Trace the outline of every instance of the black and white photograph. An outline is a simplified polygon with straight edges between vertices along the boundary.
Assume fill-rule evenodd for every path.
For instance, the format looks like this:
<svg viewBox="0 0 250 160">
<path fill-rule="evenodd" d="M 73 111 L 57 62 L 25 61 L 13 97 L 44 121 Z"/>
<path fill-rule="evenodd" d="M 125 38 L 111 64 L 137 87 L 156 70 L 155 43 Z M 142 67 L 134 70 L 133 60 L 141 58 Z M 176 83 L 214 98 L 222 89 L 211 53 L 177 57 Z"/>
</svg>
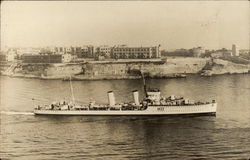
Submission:
<svg viewBox="0 0 250 160">
<path fill-rule="evenodd" d="M 71 1 L 64 0 L 52 1 L 14 1 L 2 0 L 1 4 L 0 53 L 0 160 L 131 160 L 250 160 L 250 2 L 246 0 L 238 1 L 177 1 L 149 0 L 87 1 L 83 0 Z"/>
</svg>

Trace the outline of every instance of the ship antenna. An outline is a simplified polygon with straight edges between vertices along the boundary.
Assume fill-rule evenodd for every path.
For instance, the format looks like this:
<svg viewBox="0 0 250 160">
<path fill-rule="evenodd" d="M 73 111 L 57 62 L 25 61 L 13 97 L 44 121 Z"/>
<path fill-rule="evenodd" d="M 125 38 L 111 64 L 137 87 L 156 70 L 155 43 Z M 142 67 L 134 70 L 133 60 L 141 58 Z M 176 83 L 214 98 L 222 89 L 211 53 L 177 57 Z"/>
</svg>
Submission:
<svg viewBox="0 0 250 160">
<path fill-rule="evenodd" d="M 71 94 L 73 103 L 75 104 L 75 101 L 73 88 L 71 80 L 71 74 L 70 77 L 70 82 Z"/>
</svg>

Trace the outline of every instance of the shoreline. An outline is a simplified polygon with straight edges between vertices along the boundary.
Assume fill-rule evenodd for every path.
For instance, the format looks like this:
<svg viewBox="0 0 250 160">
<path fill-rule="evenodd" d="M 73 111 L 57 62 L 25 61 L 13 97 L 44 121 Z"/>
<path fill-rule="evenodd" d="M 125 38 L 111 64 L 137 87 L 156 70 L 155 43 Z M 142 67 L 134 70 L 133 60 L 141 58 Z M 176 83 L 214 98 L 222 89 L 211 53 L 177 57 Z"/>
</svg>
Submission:
<svg viewBox="0 0 250 160">
<path fill-rule="evenodd" d="M 196 73 L 198 74 L 186 74 L 186 76 L 184 77 L 149 77 L 145 77 L 148 79 L 184 79 L 186 78 L 195 76 L 196 77 L 202 77 L 206 78 L 207 77 L 213 77 L 229 75 L 246 75 L 250 74 L 250 72 L 246 73 L 230 73 L 216 74 L 205 76 L 207 75 L 203 75 Z M 106 78 L 102 77 L 102 78 L 98 77 L 92 78 L 94 77 L 86 78 L 80 78 L 72 77 L 71 81 L 91 81 L 108 80 L 136 80 L 141 79 L 141 76 L 137 76 L 135 77 L 107 77 L 109 78 L 105 77 Z M 0 76 L 2 76 L 12 78 L 32 79 L 47 80 L 54 80 L 69 81 L 69 78 L 64 79 L 66 78 L 52 77 L 46 77 L 46 78 L 38 76 L 24 75 L 15 75 L 17 76 L 6 75 L 0 74 Z"/>
<path fill-rule="evenodd" d="M 87 63 L 81 64 L 77 63 L 73 64 L 71 63 L 67 64 L 40 64 L 32 63 L 28 64 L 22 63 L 11 63 L 1 68 L 1 75 L 3 75 L 15 78 L 31 78 L 45 80 L 68 80 L 71 76 L 71 79 L 75 81 L 98 80 L 114 80 L 137 79 L 141 79 L 141 73 L 143 73 L 145 77 L 153 79 L 172 79 L 185 78 L 191 75 L 197 75 L 207 77 L 218 75 L 233 74 L 250 74 L 250 65 L 238 64 L 228 61 L 220 59 L 191 58 L 170 58 L 165 61 L 166 62 L 161 64 L 153 62 L 151 63 L 141 63 L 136 62 L 126 63 L 127 62 L 119 63 Z"/>
<path fill-rule="evenodd" d="M 110 76 L 106 77 L 105 76 L 101 77 L 93 77 L 89 76 L 82 77 L 72 76 L 71 79 L 72 81 L 84 81 L 101 80 L 128 80 L 141 79 L 141 76 L 124 76 L 118 77 L 120 76 L 114 77 Z M 69 81 L 70 79 L 69 77 L 46 77 L 30 75 L 12 75 L 8 75 L 0 74 L 0 76 L 4 76 L 12 78 L 23 78 L 32 79 L 49 80 L 58 80 Z M 167 76 L 163 76 L 159 77 L 156 76 L 152 77 L 147 76 L 146 78 L 153 79 L 176 79 L 185 78 L 188 76 L 186 75 L 181 75 L 177 74 L 179 75 L 175 75 L 175 77 L 171 75 Z M 191 75 L 190 73 L 189 75 Z"/>
</svg>

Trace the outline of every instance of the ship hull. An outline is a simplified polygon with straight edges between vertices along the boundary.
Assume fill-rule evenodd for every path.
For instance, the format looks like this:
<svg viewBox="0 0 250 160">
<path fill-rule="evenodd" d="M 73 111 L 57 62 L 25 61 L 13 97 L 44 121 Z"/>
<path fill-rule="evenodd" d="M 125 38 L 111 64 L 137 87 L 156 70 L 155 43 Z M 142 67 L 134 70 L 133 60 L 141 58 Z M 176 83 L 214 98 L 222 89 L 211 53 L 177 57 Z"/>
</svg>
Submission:
<svg viewBox="0 0 250 160">
<path fill-rule="evenodd" d="M 115 116 L 115 115 L 119 116 L 128 115 L 141 116 L 146 115 L 144 116 L 155 115 L 216 115 L 217 105 L 216 103 L 210 103 L 212 104 L 194 105 L 174 106 L 148 106 L 148 108 L 144 110 L 34 110 L 34 114 L 37 115 L 65 115 L 86 116 L 95 116 L 99 115 L 106 116 Z"/>
</svg>

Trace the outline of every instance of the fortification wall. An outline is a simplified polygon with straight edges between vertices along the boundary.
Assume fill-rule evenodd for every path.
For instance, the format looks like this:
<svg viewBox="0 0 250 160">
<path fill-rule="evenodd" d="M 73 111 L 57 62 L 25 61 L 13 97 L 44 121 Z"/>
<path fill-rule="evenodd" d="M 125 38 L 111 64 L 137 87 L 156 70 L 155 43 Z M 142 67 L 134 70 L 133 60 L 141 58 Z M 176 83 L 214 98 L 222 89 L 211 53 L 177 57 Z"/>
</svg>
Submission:
<svg viewBox="0 0 250 160">
<path fill-rule="evenodd" d="M 53 77 L 62 78 L 70 76 L 70 75 L 81 74 L 83 70 L 82 71 L 82 66 L 79 64 L 76 64 L 72 65 L 66 65 L 56 66 L 54 65 L 46 69 L 43 75 L 49 77 Z"/>
<path fill-rule="evenodd" d="M 190 73 L 198 73 L 212 60 L 201 58 L 170 58 L 164 63 L 144 63 L 140 62 L 126 63 L 95 63 L 73 64 L 20 64 L 13 72 L 13 76 L 17 75 L 26 77 L 27 75 L 45 78 L 52 79 L 67 78 L 65 77 L 74 76 L 75 78 L 79 77 L 83 77 L 83 79 L 106 79 L 104 78 L 111 79 L 123 79 L 129 78 L 127 79 L 137 78 L 140 74 L 141 71 L 147 74 L 152 77 L 162 77 L 175 74 Z"/>
<path fill-rule="evenodd" d="M 153 75 L 158 75 L 156 74 L 163 75 L 171 74 L 186 73 L 196 73 L 200 72 L 209 60 L 210 59 L 196 58 L 178 58 L 174 59 L 168 59 L 166 64 L 162 65 L 155 65 L 157 66 L 148 65 L 144 66 L 143 69 L 144 72 L 147 72 Z"/>
</svg>

